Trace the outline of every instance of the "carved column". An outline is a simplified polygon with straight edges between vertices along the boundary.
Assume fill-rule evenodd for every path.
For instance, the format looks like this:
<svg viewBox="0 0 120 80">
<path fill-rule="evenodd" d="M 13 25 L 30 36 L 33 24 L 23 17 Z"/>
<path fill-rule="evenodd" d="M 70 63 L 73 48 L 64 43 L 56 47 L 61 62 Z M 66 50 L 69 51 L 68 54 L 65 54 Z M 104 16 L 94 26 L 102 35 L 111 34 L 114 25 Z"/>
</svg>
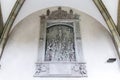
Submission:
<svg viewBox="0 0 120 80">
<path fill-rule="evenodd" d="M 41 61 L 44 61 L 44 54 L 40 54 L 40 53 L 45 53 L 45 35 L 47 34 L 45 33 L 47 31 L 45 30 L 47 28 L 45 26 L 46 25 L 46 16 L 45 15 L 40 16 L 40 24 L 41 24 L 41 27 L 40 27 L 40 34 L 39 35 L 41 36 L 39 37 L 39 54 L 38 54 L 38 61 L 37 62 L 41 62 Z M 42 56 L 42 57 L 41 56 Z M 41 58 L 40 57 L 41 57 Z"/>
</svg>

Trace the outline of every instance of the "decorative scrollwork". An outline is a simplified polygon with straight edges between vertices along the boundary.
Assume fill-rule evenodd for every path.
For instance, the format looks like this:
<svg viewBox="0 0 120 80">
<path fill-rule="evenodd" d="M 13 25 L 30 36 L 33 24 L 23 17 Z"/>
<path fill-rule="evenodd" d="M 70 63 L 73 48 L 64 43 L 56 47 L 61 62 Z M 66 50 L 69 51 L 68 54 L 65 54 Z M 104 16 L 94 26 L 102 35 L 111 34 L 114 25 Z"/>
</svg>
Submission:
<svg viewBox="0 0 120 80">
<path fill-rule="evenodd" d="M 74 64 L 72 68 L 72 72 L 81 76 L 82 77 L 86 77 L 87 75 L 86 67 L 85 64 L 79 63 L 78 64 Z"/>
<path fill-rule="evenodd" d="M 48 73 L 49 67 L 48 69 L 48 64 L 37 63 L 36 65 L 36 69 L 35 76 L 41 76 L 39 75 L 44 74 Z"/>
<path fill-rule="evenodd" d="M 48 17 L 45 17 L 45 15 L 42 15 L 41 18 L 42 19 L 44 20 L 45 18 L 49 20 L 53 20 L 62 19 L 79 19 L 79 15 L 75 14 L 74 14 L 72 9 L 69 10 L 69 12 L 62 10 L 62 8 L 60 7 L 57 8 L 59 9 L 51 12 L 49 9 L 46 11 L 46 16 Z"/>
</svg>

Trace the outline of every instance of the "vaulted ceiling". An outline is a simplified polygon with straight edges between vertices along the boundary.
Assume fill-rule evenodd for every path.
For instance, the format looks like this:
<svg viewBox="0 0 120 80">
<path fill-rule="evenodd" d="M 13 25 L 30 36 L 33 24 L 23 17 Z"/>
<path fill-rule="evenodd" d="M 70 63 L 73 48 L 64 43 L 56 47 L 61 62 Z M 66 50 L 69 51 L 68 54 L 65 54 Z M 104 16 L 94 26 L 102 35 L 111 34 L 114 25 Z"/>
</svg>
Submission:
<svg viewBox="0 0 120 80">
<path fill-rule="evenodd" d="M 11 27 L 15 26 L 17 23 L 27 16 L 36 11 L 46 8 L 54 6 L 66 6 L 77 9 L 85 13 L 86 13 L 96 19 L 101 23 L 103 24 L 105 28 L 109 30 L 113 36 L 116 45 L 119 53 L 120 53 L 120 41 L 117 30 L 116 31 L 117 22 L 119 22 L 119 19 L 117 18 L 118 10 L 118 6 L 119 0 L 75 0 L 77 1 L 69 0 L 57 0 L 59 1 L 53 0 L 38 0 L 36 1 L 34 0 L 1 0 L 1 8 L 4 25 L 5 24 L 7 20 L 8 22 L 8 26 L 4 26 L 7 28 L 5 28 L 6 30 L 2 32 L 6 32 L 5 36 L 3 33 L 3 37 L 7 38 L 7 36 Z M 18 15 L 17 14 L 14 16 L 11 12 L 13 10 L 14 13 L 16 9 L 17 12 L 18 12 L 21 6 L 22 7 Z M 98 6 L 99 10 L 98 10 L 93 1 L 95 1 L 97 6 Z M 3 46 L 6 41 L 7 40 L 3 40 Z M 25 1 L 24 5 L 21 4 L 23 1 Z M 102 2 L 103 4 L 99 3 Z M 15 2 L 19 1 L 17 2 L 19 3 L 17 3 Z M 19 2 L 20 1 L 21 1 L 20 4 Z M 13 7 L 14 5 L 14 9 Z M 101 15 L 100 13 L 101 11 Z M 15 23 L 14 21 L 15 19 Z M 6 31 L 7 29 L 7 33 Z M 97 4 L 98 3 L 100 4 Z M 11 16 L 10 14 L 11 13 Z M 17 18 L 16 16 L 17 15 Z M 1 41 L 2 43 L 2 40 Z"/>
</svg>

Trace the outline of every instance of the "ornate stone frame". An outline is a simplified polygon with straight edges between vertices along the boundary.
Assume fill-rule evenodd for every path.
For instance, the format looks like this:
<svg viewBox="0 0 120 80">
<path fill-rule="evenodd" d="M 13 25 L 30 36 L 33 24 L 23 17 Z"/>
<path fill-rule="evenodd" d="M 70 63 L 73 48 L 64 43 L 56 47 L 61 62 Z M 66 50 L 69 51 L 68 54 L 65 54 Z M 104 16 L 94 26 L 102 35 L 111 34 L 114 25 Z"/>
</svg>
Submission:
<svg viewBox="0 0 120 80">
<path fill-rule="evenodd" d="M 39 47 L 38 59 L 36 65 L 36 71 L 34 76 L 37 77 L 65 77 L 69 76 L 70 77 L 86 77 L 87 75 L 87 73 L 85 63 L 83 57 L 82 47 L 80 31 L 80 27 L 79 22 L 80 22 L 79 17 L 79 15 L 75 14 L 74 15 L 72 10 L 69 11 L 69 14 L 68 12 L 61 9 L 61 7 L 59 7 L 58 10 L 57 10 L 50 12 L 50 11 L 48 8 L 46 15 L 44 15 L 40 16 L 41 21 L 39 22 L 41 23 L 40 30 Z M 52 25 L 58 25 L 61 24 L 72 26 L 74 30 L 74 35 L 75 47 L 76 61 L 70 61 L 66 62 L 66 61 L 59 62 L 45 61 L 44 59 L 45 51 L 46 35 L 46 31 L 47 27 L 48 27 Z"/>
</svg>

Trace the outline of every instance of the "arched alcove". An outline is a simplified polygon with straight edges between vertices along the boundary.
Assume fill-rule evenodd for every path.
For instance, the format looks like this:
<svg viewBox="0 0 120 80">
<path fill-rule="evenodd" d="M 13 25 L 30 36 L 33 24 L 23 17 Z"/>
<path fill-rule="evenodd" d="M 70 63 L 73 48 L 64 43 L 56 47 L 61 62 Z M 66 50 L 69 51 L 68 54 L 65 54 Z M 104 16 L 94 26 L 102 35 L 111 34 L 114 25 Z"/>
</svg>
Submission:
<svg viewBox="0 0 120 80">
<path fill-rule="evenodd" d="M 4 80 L 10 79 L 11 80 L 35 80 L 35 77 L 32 76 L 35 74 L 35 68 L 36 68 L 35 64 L 37 60 L 38 56 L 39 46 L 40 26 L 40 16 L 47 13 L 46 12 L 47 10 L 54 11 L 58 9 L 58 7 L 54 7 L 50 8 L 38 11 L 34 13 L 33 13 L 25 18 L 16 25 L 11 32 L 7 43 L 5 48 L 3 56 L 1 61 L 2 69 L 0 73 L 1 76 L 0 77 L 1 78 Z M 119 78 L 119 75 L 116 73 L 119 73 L 118 68 L 117 62 L 110 64 L 106 63 L 106 60 L 111 57 L 115 57 L 116 49 L 115 51 L 114 45 L 110 36 L 109 32 L 96 20 L 88 15 L 84 13 L 71 8 L 66 7 L 62 7 L 62 9 L 68 12 L 69 12 L 70 9 L 72 9 L 74 14 L 76 14 L 80 15 L 80 22 L 79 20 L 80 27 L 79 27 L 81 32 L 82 48 L 83 53 L 84 61 L 86 64 L 88 75 L 89 77 L 87 78 L 91 80 L 101 79 L 104 77 L 109 76 L 109 77 L 105 79 L 111 79 L 111 75 L 115 77 Z M 45 80 L 45 78 L 36 78 L 39 80 Z M 55 80 L 55 78 L 52 79 Z M 86 80 L 88 79 L 86 78 L 85 78 Z"/>
</svg>

